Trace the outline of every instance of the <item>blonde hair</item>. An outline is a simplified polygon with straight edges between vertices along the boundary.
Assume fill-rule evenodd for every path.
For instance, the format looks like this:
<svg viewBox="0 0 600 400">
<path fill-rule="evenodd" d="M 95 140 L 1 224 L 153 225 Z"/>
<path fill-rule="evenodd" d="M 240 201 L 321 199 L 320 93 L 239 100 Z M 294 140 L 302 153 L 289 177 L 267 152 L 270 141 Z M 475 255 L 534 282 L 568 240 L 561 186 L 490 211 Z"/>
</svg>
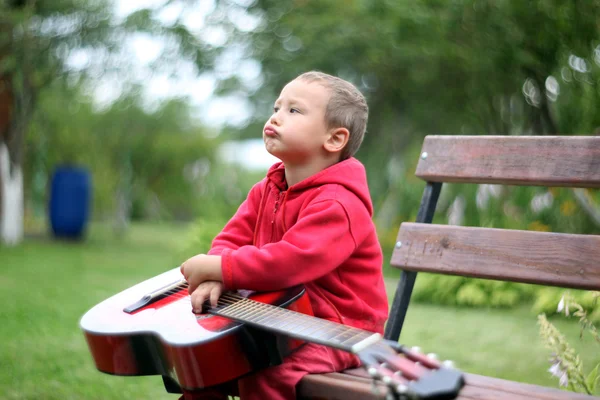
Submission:
<svg viewBox="0 0 600 400">
<path fill-rule="evenodd" d="M 321 84 L 329 90 L 331 95 L 325 113 L 325 117 L 328 128 L 333 128 L 342 127 L 348 129 L 349 133 L 349 139 L 341 154 L 340 161 L 352 157 L 358 150 L 364 138 L 368 117 L 368 106 L 366 100 L 362 94 L 353 84 L 340 78 L 324 73 L 317 71 L 311 71 L 302 74 L 295 79 L 311 83 L 314 82 Z"/>
</svg>

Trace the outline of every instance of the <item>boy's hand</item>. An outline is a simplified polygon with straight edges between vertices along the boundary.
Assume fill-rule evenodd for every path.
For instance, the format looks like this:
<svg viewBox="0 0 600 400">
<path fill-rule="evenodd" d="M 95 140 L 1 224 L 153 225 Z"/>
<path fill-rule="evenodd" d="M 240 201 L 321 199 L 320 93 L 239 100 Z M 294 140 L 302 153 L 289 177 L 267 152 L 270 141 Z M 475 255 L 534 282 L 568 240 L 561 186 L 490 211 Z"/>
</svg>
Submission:
<svg viewBox="0 0 600 400">
<path fill-rule="evenodd" d="M 188 293 L 192 294 L 200 284 L 206 281 L 222 281 L 221 262 L 221 257 L 203 254 L 199 254 L 185 261 L 181 266 L 181 272 L 188 283 Z"/>
<path fill-rule="evenodd" d="M 194 313 L 201 313 L 203 309 L 203 304 L 208 298 L 210 301 L 210 303 L 213 307 L 217 305 L 218 300 L 223 292 L 224 286 L 222 282 L 212 281 L 205 281 L 199 285 L 191 295 L 192 309 Z"/>
</svg>

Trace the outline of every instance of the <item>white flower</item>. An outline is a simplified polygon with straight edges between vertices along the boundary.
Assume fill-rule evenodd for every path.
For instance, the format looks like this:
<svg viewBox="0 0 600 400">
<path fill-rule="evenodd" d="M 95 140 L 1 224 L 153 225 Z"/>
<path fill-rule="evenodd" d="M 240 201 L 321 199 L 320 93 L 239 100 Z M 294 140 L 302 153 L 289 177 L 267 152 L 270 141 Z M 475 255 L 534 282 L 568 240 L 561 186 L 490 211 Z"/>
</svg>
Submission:
<svg viewBox="0 0 600 400">
<path fill-rule="evenodd" d="M 550 367 L 548 371 L 549 372 L 554 376 L 556 377 L 560 377 L 561 376 L 560 363 L 557 362 Z"/>
<path fill-rule="evenodd" d="M 561 313 L 563 311 L 565 304 L 565 299 L 564 295 L 563 295 L 558 304 L 557 311 L 559 313 Z"/>
<path fill-rule="evenodd" d="M 569 383 L 568 380 L 568 376 L 566 372 L 565 371 L 561 377 L 560 377 L 559 381 L 559 385 L 565 387 L 567 387 Z"/>
<path fill-rule="evenodd" d="M 554 362 L 550 368 L 548 370 L 551 374 L 551 375 L 556 377 L 559 378 L 559 385 L 564 387 L 568 386 L 569 381 L 568 380 L 568 376 L 567 371 L 562 369 L 561 366 L 562 366 L 560 361 L 557 357 L 553 359 Z"/>
</svg>

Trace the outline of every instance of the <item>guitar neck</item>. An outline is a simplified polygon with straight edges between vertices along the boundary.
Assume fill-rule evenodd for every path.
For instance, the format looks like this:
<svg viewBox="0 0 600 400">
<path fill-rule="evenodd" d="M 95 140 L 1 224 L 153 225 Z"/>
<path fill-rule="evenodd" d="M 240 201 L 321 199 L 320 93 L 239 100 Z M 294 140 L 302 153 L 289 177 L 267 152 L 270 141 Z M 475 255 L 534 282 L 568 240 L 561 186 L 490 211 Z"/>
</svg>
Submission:
<svg viewBox="0 0 600 400">
<path fill-rule="evenodd" d="M 380 340 L 382 335 L 311 316 L 283 308 L 259 302 L 246 298 L 234 293 L 226 293 L 219 300 L 217 305 L 206 310 L 211 314 L 218 315 L 242 322 L 255 327 L 310 342 L 322 344 L 356 354 L 366 347 Z"/>
</svg>

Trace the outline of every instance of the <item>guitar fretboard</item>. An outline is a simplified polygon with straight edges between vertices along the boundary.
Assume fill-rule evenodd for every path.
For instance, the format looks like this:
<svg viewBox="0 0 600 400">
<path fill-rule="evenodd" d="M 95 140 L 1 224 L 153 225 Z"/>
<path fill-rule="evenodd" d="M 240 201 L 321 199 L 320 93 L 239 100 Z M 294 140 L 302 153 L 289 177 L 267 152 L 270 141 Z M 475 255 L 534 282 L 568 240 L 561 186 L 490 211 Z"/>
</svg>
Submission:
<svg viewBox="0 0 600 400">
<path fill-rule="evenodd" d="M 276 306 L 259 302 L 231 293 L 227 293 L 220 298 L 217 306 L 207 309 L 210 314 L 222 316 L 248 324 L 253 326 L 307 341 L 326 345 L 350 352 L 356 353 L 371 344 L 376 342 L 382 337 L 378 334 L 307 315 Z"/>
</svg>

